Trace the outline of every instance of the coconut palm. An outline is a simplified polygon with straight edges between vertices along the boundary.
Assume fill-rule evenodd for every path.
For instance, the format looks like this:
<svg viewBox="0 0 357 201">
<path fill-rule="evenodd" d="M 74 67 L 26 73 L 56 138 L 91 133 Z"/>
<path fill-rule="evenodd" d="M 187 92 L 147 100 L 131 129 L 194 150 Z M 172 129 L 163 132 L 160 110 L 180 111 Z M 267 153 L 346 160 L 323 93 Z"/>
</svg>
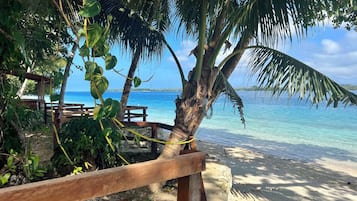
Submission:
<svg viewBox="0 0 357 201">
<path fill-rule="evenodd" d="M 139 77 L 134 77 L 140 58 L 150 58 L 154 55 L 160 55 L 162 51 L 164 42 L 162 34 L 167 28 L 170 22 L 169 17 L 169 6 L 168 1 L 151 0 L 147 1 L 130 1 L 102 0 L 101 3 L 103 9 L 99 21 L 105 22 L 106 16 L 111 15 L 113 18 L 110 29 L 110 33 L 112 41 L 117 42 L 125 49 L 130 49 L 132 54 L 132 58 L 129 70 L 128 71 L 124 85 L 120 103 L 121 103 L 121 112 L 118 116 L 119 118 L 123 118 L 123 113 L 126 107 L 133 82 L 135 86 L 140 85 L 141 81 Z"/>
<path fill-rule="evenodd" d="M 300 38 L 306 36 L 309 26 L 315 25 L 324 15 L 324 10 L 330 9 L 331 2 L 327 1 L 287 0 L 244 0 L 240 1 L 230 0 L 189 0 L 187 1 L 175 1 L 176 13 L 181 28 L 185 28 L 187 34 L 197 37 L 198 45 L 192 52 L 196 57 L 196 64 L 187 77 L 180 77 L 183 81 L 183 89 L 181 94 L 176 100 L 176 111 L 175 124 L 169 138 L 170 144 L 167 144 L 161 154 L 160 158 L 169 158 L 179 154 L 182 147 L 176 143 L 194 136 L 197 129 L 210 108 L 219 95 L 223 93 L 228 95 L 240 112 L 242 121 L 244 124 L 243 109 L 243 104 L 239 96 L 227 80 L 237 66 L 246 50 L 251 50 L 252 58 L 249 64 L 251 71 L 257 75 L 257 81 L 261 87 L 269 87 L 275 95 L 279 95 L 284 92 L 290 95 L 298 94 L 300 98 L 309 98 L 314 105 L 326 99 L 328 104 L 336 106 L 340 101 L 345 104 L 357 104 L 357 96 L 342 87 L 321 73 L 291 57 L 279 51 L 274 49 L 279 43 L 292 38 L 293 33 Z M 232 52 L 221 63 L 217 64 L 217 57 L 222 50 L 232 44 Z"/>
</svg>

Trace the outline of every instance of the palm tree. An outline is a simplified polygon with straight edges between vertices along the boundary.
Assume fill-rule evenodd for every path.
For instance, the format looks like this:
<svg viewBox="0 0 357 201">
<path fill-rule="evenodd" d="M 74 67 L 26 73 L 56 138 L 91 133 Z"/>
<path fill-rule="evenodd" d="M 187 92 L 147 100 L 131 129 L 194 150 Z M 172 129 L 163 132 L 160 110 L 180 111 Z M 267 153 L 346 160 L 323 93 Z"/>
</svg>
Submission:
<svg viewBox="0 0 357 201">
<path fill-rule="evenodd" d="M 99 21 L 105 22 L 106 16 L 110 15 L 113 16 L 110 33 L 112 40 L 121 44 L 124 49 L 130 49 L 132 54 L 132 58 L 129 70 L 128 71 L 124 85 L 120 103 L 121 103 L 121 111 L 118 117 L 122 120 L 126 108 L 133 81 L 139 81 L 134 84 L 139 85 L 141 81 L 139 78 L 133 78 L 139 62 L 140 58 L 150 58 L 154 55 L 160 55 L 162 51 L 163 41 L 164 41 L 162 35 L 170 23 L 169 18 L 169 6 L 168 1 L 151 0 L 147 1 L 137 1 L 133 2 L 109 0 L 103 0 L 101 3 L 103 9 Z"/>
<path fill-rule="evenodd" d="M 59 98 L 59 108 L 60 108 L 59 112 L 62 113 L 61 107 L 63 109 L 65 93 L 67 85 L 68 78 L 70 74 L 70 70 L 73 62 L 74 56 L 78 48 L 79 41 L 80 37 L 78 31 L 78 23 L 80 19 L 80 17 L 78 14 L 80 7 L 80 2 L 76 1 L 68 2 L 70 1 L 65 1 L 65 3 L 62 3 L 62 0 L 53 0 L 50 2 L 54 5 L 53 6 L 57 12 L 57 15 L 60 16 L 61 21 L 63 20 L 64 22 L 72 33 L 68 33 L 67 39 L 68 38 L 72 35 L 74 35 L 73 43 L 72 46 L 71 51 L 68 57 L 67 58 L 67 62 L 63 73 L 63 77 L 61 85 L 60 93 Z"/>
<path fill-rule="evenodd" d="M 323 10 L 328 10 L 331 2 L 327 1 L 287 0 L 274 0 L 270 1 L 260 0 L 247 0 L 243 1 L 225 0 L 192 0 L 190 1 L 175 1 L 176 14 L 180 21 L 180 28 L 184 27 L 187 33 L 196 37 L 198 42 L 197 47 L 192 51 L 196 57 L 196 64 L 186 79 L 181 75 L 183 82 L 183 89 L 181 95 L 176 100 L 176 111 L 175 124 L 169 138 L 170 144 L 166 145 L 159 158 L 169 158 L 178 155 L 182 147 L 177 142 L 186 140 L 194 135 L 205 115 L 219 95 L 223 93 L 227 94 L 240 112 L 242 121 L 244 124 L 243 109 L 243 104 L 239 96 L 232 88 L 227 80 L 237 66 L 246 50 L 251 49 L 252 59 L 250 63 L 251 71 L 257 74 L 258 82 L 261 87 L 268 87 L 273 89 L 273 94 L 279 95 L 285 91 L 290 95 L 299 94 L 299 98 L 309 98 L 314 105 L 324 100 L 335 106 L 341 101 L 345 104 L 357 104 L 357 95 L 353 94 L 325 76 L 312 68 L 283 53 L 273 49 L 279 42 L 283 42 L 287 39 L 291 39 L 294 32 L 300 38 L 306 35 L 309 26 L 317 24 L 323 15 Z M 219 51 L 233 43 L 233 51 L 221 63 L 216 64 Z"/>
</svg>

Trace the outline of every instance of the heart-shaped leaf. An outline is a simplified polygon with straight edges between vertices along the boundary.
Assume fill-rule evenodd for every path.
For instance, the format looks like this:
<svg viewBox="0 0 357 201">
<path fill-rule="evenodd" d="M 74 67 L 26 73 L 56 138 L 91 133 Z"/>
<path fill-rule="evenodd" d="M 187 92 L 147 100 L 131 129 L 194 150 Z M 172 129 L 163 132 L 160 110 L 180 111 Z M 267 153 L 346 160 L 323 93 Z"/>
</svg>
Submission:
<svg viewBox="0 0 357 201">
<path fill-rule="evenodd" d="M 105 62 L 106 70 L 110 70 L 114 68 L 117 62 L 117 58 L 114 56 L 110 54 L 105 57 Z"/>
<path fill-rule="evenodd" d="M 101 38 L 102 37 L 103 29 L 99 24 L 95 23 L 88 25 L 87 30 L 87 44 L 89 48 L 93 48 Z"/>
<path fill-rule="evenodd" d="M 107 89 L 109 85 L 109 83 L 107 79 L 103 76 L 99 74 L 94 74 L 92 77 L 90 84 L 90 88 L 91 94 L 93 98 L 97 99 L 104 94 L 104 93 Z"/>
<path fill-rule="evenodd" d="M 116 116 L 116 114 L 120 112 L 120 105 L 119 101 L 111 99 L 112 98 L 109 98 L 105 100 L 104 105 L 105 116 L 108 118 L 111 118 Z"/>
<path fill-rule="evenodd" d="M 79 55 L 83 57 L 89 56 L 89 48 L 85 45 L 83 45 L 79 50 Z"/>
<path fill-rule="evenodd" d="M 86 73 L 85 74 L 85 80 L 91 80 L 91 78 L 93 75 L 97 67 L 97 64 L 94 62 L 86 61 L 88 62 L 85 62 Z"/>
<path fill-rule="evenodd" d="M 79 11 L 79 15 L 83 16 L 84 17 L 92 17 L 100 13 L 101 9 L 101 7 L 100 3 L 96 0 L 87 0 L 83 8 Z"/>
<path fill-rule="evenodd" d="M 133 80 L 134 86 L 135 87 L 139 87 L 140 86 L 142 81 L 141 80 L 139 77 L 135 76 Z"/>
</svg>

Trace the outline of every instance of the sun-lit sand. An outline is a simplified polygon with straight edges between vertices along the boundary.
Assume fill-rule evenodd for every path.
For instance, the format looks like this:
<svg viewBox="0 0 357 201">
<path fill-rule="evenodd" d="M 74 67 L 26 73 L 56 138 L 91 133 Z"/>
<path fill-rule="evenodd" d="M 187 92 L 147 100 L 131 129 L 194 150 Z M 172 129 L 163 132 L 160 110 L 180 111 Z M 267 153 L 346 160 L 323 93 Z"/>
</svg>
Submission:
<svg viewBox="0 0 357 201">
<path fill-rule="evenodd" d="M 220 192 L 227 191 L 227 196 L 220 199 L 235 200 L 281 200 L 285 201 L 294 200 L 336 200 L 353 201 L 357 200 L 357 163 L 350 161 L 338 161 L 327 159 L 322 159 L 313 163 L 308 163 L 292 160 L 282 159 L 268 155 L 254 152 L 249 150 L 237 147 L 226 147 L 199 141 L 198 144 L 199 150 L 207 152 L 207 170 L 204 174 L 204 180 L 211 179 L 207 185 L 214 185 L 221 188 Z M 218 194 L 206 188 L 208 199 L 212 194 L 214 199 Z M 217 177 L 217 183 L 212 182 L 213 177 Z M 230 170 L 232 178 L 227 176 Z"/>
</svg>

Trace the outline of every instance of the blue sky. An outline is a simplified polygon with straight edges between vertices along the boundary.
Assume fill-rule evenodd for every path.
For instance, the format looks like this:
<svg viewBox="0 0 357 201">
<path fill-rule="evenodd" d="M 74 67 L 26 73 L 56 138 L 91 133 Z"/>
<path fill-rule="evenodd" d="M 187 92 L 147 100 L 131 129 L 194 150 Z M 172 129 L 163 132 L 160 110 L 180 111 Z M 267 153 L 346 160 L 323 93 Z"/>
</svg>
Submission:
<svg viewBox="0 0 357 201">
<path fill-rule="evenodd" d="M 291 44 L 289 41 L 277 48 L 311 66 L 341 84 L 353 84 L 357 85 L 357 42 L 357 32 L 353 31 L 347 31 L 343 28 L 335 29 L 328 24 L 324 27 L 320 27 L 314 28 L 308 32 L 308 36 L 298 41 L 294 39 Z M 139 88 L 165 89 L 172 88 L 180 88 L 181 84 L 179 74 L 173 59 L 166 49 L 160 58 L 154 58 L 150 61 L 146 61 L 141 60 L 136 74 L 144 81 Z M 184 69 L 186 75 L 195 63 L 195 59 L 193 55 L 189 56 L 190 51 L 196 46 L 195 40 L 190 37 L 178 35 L 172 31 L 166 34 L 168 41 L 173 48 L 179 59 Z M 256 86 L 256 82 L 246 67 L 248 55 L 246 55 L 231 76 L 230 81 L 234 87 Z M 89 91 L 89 82 L 84 80 L 84 72 L 72 67 L 72 71 L 67 86 L 67 91 Z M 122 74 L 126 74 L 129 68 L 130 62 L 130 55 L 116 46 L 111 49 L 111 53 L 117 56 L 118 62 L 116 67 Z M 106 71 L 105 75 L 109 81 L 109 89 L 122 89 L 125 78 L 111 71 Z M 77 52 L 74 62 L 75 64 L 84 66 Z M 220 54 L 219 59 L 222 59 L 228 52 Z"/>
</svg>

